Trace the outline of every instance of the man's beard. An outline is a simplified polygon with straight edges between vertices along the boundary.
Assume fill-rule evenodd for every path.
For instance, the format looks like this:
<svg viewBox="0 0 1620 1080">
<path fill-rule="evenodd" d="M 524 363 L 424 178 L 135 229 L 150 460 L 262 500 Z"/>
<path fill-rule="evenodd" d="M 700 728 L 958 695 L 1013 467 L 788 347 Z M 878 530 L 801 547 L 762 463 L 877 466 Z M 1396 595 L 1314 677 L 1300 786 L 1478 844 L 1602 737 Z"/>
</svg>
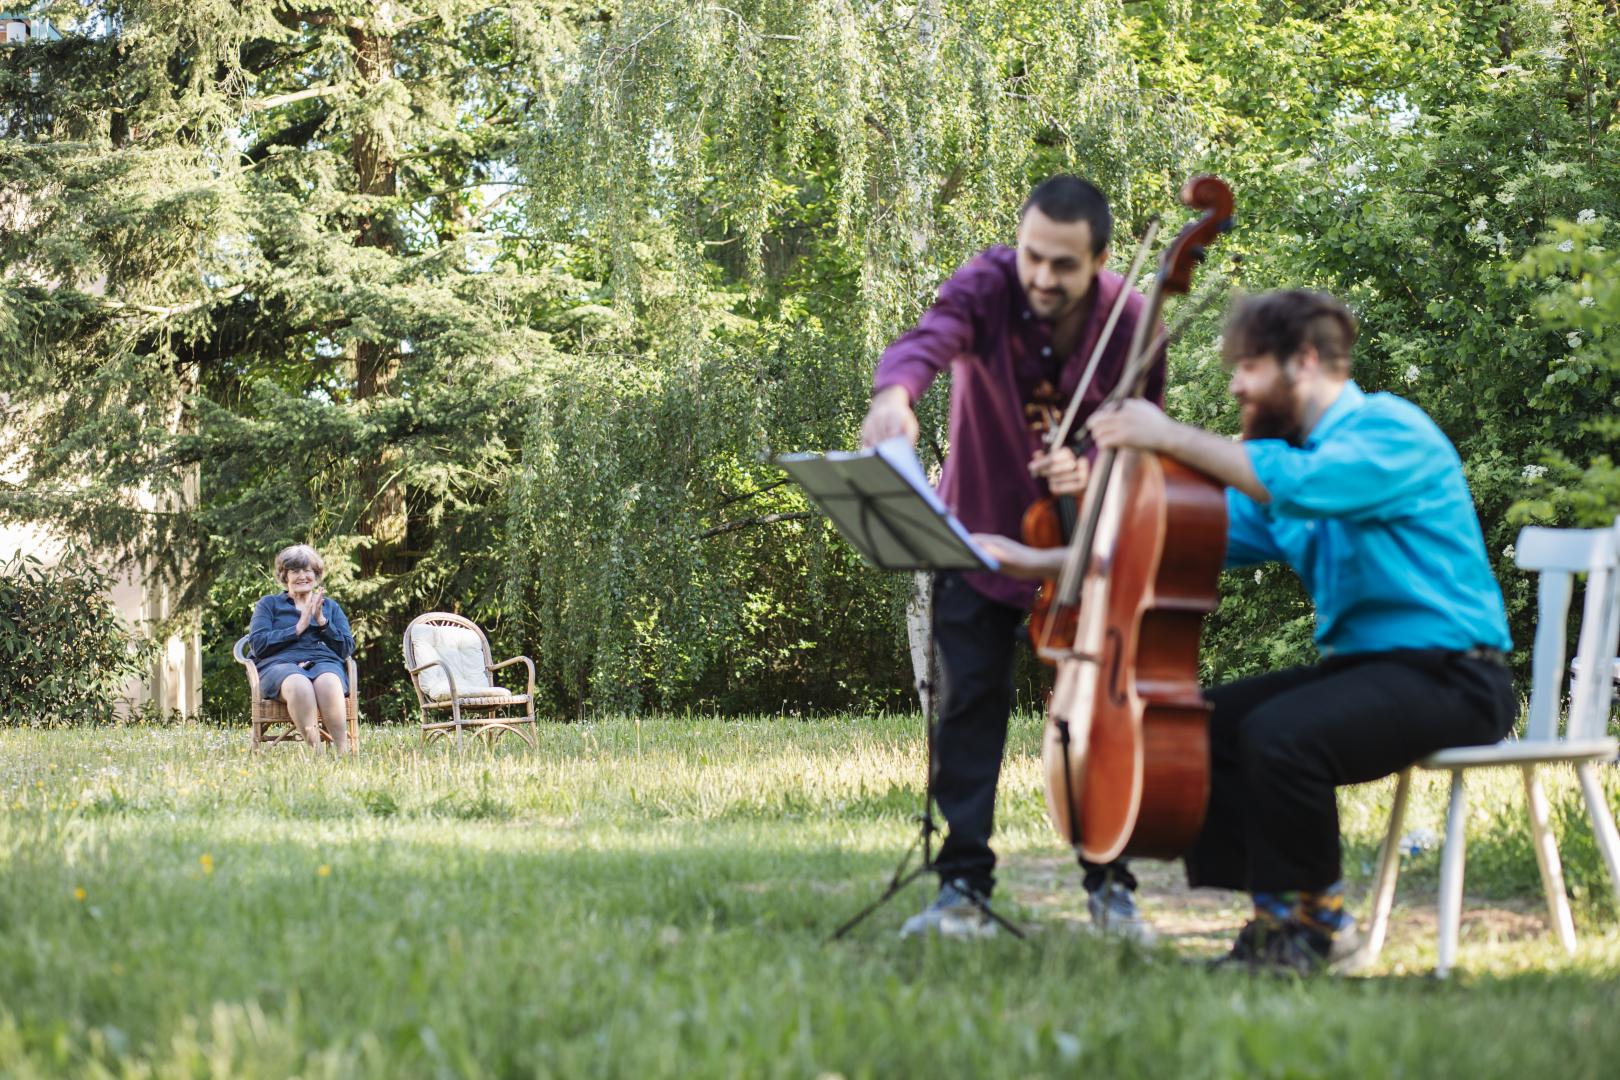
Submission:
<svg viewBox="0 0 1620 1080">
<path fill-rule="evenodd" d="M 1263 397 L 1247 401 L 1242 426 L 1242 435 L 1245 440 L 1268 439 L 1282 439 L 1295 446 L 1303 445 L 1303 433 L 1299 419 L 1298 397 L 1294 381 L 1286 373 L 1280 372 L 1271 389 Z"/>
<path fill-rule="evenodd" d="M 1062 314 L 1070 304 L 1071 299 L 1065 290 L 1054 290 L 1050 292 L 1030 293 L 1032 302 L 1031 306 L 1040 309 L 1039 314 L 1041 318 L 1054 318 Z"/>
</svg>

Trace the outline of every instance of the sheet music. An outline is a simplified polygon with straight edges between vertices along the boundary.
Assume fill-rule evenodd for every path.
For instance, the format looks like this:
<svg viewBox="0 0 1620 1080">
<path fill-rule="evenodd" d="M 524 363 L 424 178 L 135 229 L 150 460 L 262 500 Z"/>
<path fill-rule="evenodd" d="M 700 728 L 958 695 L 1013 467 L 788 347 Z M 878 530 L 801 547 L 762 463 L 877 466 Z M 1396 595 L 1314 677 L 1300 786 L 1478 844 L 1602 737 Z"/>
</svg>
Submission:
<svg viewBox="0 0 1620 1080">
<path fill-rule="evenodd" d="M 793 477 L 844 536 L 874 564 L 885 569 L 998 569 L 998 562 L 976 543 L 935 492 L 910 442 L 898 436 L 863 451 L 779 455 L 776 460 Z"/>
</svg>

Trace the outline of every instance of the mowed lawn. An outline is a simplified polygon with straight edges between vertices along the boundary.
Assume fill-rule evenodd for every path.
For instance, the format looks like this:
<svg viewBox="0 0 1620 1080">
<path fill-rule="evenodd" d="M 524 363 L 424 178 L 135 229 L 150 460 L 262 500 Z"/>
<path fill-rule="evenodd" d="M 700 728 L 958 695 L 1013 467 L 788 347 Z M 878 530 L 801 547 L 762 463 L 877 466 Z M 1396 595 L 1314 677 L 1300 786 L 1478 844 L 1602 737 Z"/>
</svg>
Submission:
<svg viewBox="0 0 1620 1080">
<path fill-rule="evenodd" d="M 519 745 L 420 748 L 411 729 L 367 729 L 357 760 L 313 760 L 296 750 L 248 755 L 243 728 L 0 731 L 0 1075 L 184 1077 L 619 1076 L 1613 1076 L 1620 1065 L 1620 936 L 1569 772 L 1549 771 L 1583 944 L 1570 961 L 1547 939 L 1516 773 L 1477 778 L 1471 836 L 1463 969 L 1444 984 L 1432 979 L 1434 850 L 1407 859 L 1392 938 L 1380 968 L 1367 977 L 1294 981 L 1211 973 L 1202 965 L 1244 917 L 1240 899 L 1185 892 L 1177 867 L 1146 866 L 1145 906 L 1167 932 L 1163 947 L 1142 951 L 1086 933 L 1078 875 L 1043 817 L 1036 717 L 1018 720 L 1003 785 L 998 837 L 1005 868 L 1000 902 L 1031 934 L 975 943 L 898 941 L 895 929 L 931 892 L 918 884 L 841 943 L 824 943 L 839 922 L 876 894 L 909 839 L 920 789 L 922 742 L 915 716 L 820 719 L 628 719 L 542 727 L 538 752 Z M 1361 911 L 1390 783 L 1346 794 L 1347 868 Z M 1409 828 L 1440 831 L 1443 784 L 1420 784 Z"/>
</svg>

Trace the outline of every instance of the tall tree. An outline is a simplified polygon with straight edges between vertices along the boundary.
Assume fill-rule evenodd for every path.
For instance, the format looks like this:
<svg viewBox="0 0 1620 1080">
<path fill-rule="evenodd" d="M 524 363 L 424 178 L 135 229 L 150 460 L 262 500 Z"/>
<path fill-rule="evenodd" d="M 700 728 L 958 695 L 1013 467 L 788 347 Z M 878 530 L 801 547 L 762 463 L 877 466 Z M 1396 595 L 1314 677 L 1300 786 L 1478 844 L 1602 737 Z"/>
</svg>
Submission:
<svg viewBox="0 0 1620 1080">
<path fill-rule="evenodd" d="M 686 701 L 758 708 L 888 697 L 907 685 L 900 607 L 908 585 L 860 567 L 769 461 L 775 451 L 852 445 L 878 351 L 923 309 L 955 265 L 989 242 L 1011 242 L 1018 205 L 1035 179 L 1063 167 L 1083 171 L 1111 190 L 1125 236 L 1174 197 L 1193 137 L 1174 100 L 1148 101 L 1119 39 L 1117 0 L 1055 3 L 990 0 L 917 4 L 752 0 L 726 5 L 626 0 L 583 48 L 552 110 L 533 121 L 522 167 L 536 187 L 527 208 L 535 232 L 578 252 L 610 286 L 608 310 L 581 331 L 583 362 L 569 372 L 570 385 L 534 411 L 514 528 L 512 613 L 552 650 L 546 666 L 579 697 L 601 702 Z M 944 385 L 926 400 L 927 457 L 944 441 Z"/>
<path fill-rule="evenodd" d="M 165 565 L 183 576 L 193 608 L 213 597 L 220 636 L 246 621 L 245 601 L 268 584 L 263 569 L 277 545 L 307 538 L 328 551 L 335 591 L 357 610 L 365 683 L 373 692 L 398 680 L 397 655 L 382 648 L 408 609 L 426 603 L 476 603 L 488 563 L 468 558 L 493 544 L 487 511 L 510 464 L 514 404 L 553 351 L 540 326 L 563 302 L 566 280 L 512 265 L 500 215 L 512 213 L 514 125 L 541 92 L 535 79 L 570 35 L 544 11 L 477 3 L 183 3 L 135 0 L 54 6 L 65 40 L 6 53 L 0 184 L 17 206 L 2 246 L 10 451 L 26 454 L 28 482 L 3 494 L 5 512 L 53 520 L 133 559 L 161 550 L 189 553 Z M 173 502 L 189 466 L 202 469 L 197 502 Z"/>
</svg>

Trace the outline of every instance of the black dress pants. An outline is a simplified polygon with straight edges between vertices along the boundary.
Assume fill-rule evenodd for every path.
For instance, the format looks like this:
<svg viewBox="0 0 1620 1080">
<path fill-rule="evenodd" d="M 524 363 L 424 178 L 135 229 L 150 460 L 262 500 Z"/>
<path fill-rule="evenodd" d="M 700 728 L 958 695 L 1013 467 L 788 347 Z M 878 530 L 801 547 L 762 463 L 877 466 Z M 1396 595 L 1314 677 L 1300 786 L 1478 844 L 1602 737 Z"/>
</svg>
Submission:
<svg viewBox="0 0 1620 1080">
<path fill-rule="evenodd" d="M 1343 877 L 1335 787 L 1385 777 L 1436 751 L 1451 747 L 1493 743 L 1508 734 L 1518 710 L 1509 672 L 1499 664 L 1446 650 L 1406 650 L 1346 657 L 1238 681 L 1206 692 L 1213 708 L 1210 720 L 1211 792 L 1204 828 L 1185 860 L 1190 884 L 1248 891 L 1321 890 Z"/>
<path fill-rule="evenodd" d="M 935 863 L 942 880 L 961 878 L 985 897 L 993 891 L 996 856 L 990 846 L 995 800 L 1013 700 L 1015 660 L 1026 612 L 984 597 L 955 573 L 940 573 L 935 578 L 933 600 L 933 637 L 938 656 L 941 689 L 938 727 L 935 735 L 934 796 L 949 828 Z M 1136 883 L 1123 863 L 1105 867 L 1084 863 L 1087 889 L 1096 889 L 1109 873 L 1133 889 Z"/>
</svg>

